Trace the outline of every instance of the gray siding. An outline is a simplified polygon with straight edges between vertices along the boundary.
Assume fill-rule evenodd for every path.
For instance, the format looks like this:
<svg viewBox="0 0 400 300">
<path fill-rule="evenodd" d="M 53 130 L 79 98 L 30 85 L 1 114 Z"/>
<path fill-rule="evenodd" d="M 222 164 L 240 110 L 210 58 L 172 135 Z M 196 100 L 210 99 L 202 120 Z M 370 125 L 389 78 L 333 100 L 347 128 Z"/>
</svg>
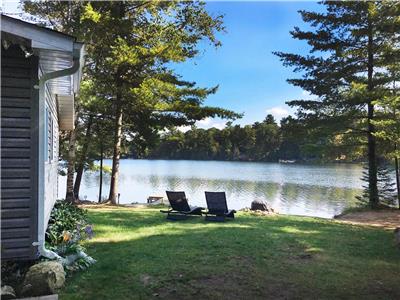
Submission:
<svg viewBox="0 0 400 300">
<path fill-rule="evenodd" d="M 38 90 L 33 87 L 38 84 L 38 59 L 34 56 L 26 58 L 18 46 L 13 46 L 6 50 L 2 49 L 1 72 L 1 193 L 1 259 L 32 259 L 37 258 L 37 247 L 31 244 L 37 241 L 37 235 L 38 175 Z"/>
</svg>

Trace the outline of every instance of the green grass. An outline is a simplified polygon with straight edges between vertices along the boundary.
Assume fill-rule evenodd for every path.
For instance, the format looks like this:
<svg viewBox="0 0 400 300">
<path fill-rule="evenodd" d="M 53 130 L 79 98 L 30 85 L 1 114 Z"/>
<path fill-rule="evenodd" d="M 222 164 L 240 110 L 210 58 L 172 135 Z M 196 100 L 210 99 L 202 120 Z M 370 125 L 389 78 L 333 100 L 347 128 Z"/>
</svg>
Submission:
<svg viewBox="0 0 400 300">
<path fill-rule="evenodd" d="M 179 222 L 167 221 L 158 209 L 137 209 L 117 208 L 113 209 L 89 209 L 89 215 L 97 236 L 86 244 L 88 251 L 98 262 L 87 270 L 73 275 L 59 295 L 63 299 L 257 299 L 400 299 L 400 250 L 395 247 L 393 232 L 388 230 L 344 224 L 334 221 L 308 217 L 282 216 L 262 217 L 240 212 L 234 221 L 223 223 L 206 223 L 201 217 Z"/>
</svg>

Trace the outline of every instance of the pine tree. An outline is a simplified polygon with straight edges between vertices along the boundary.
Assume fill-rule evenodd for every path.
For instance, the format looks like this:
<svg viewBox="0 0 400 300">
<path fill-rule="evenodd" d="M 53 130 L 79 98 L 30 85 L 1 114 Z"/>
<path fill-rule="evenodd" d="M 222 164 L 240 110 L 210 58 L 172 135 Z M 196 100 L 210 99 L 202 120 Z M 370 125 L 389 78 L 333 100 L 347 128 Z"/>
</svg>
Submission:
<svg viewBox="0 0 400 300">
<path fill-rule="evenodd" d="M 393 206 L 396 204 L 397 197 L 397 193 L 396 184 L 394 180 L 394 174 L 393 170 L 391 170 L 389 165 L 385 164 L 382 164 L 378 169 L 378 183 L 379 196 L 381 200 L 381 203 L 388 205 Z"/>
<path fill-rule="evenodd" d="M 210 94 L 215 93 L 216 88 L 199 88 L 193 83 L 182 80 L 171 68 L 171 63 L 178 63 L 194 57 L 199 53 L 198 44 L 201 40 L 218 47 L 220 43 L 215 34 L 224 29 L 221 15 L 212 16 L 206 11 L 204 2 L 194 1 L 93 1 L 89 2 L 79 1 L 48 1 L 42 2 L 32 1 L 23 3 L 24 10 L 43 20 L 55 29 L 73 34 L 87 45 L 87 65 L 84 72 L 94 83 L 93 93 L 110 102 L 109 113 L 114 121 L 113 136 L 113 163 L 109 197 L 110 203 L 116 203 L 118 191 L 119 163 L 125 136 L 139 133 L 131 131 L 147 128 L 152 124 L 156 127 L 161 128 L 173 125 L 188 125 L 209 116 L 235 118 L 239 116 L 231 111 L 213 107 L 203 107 L 203 101 Z"/>
<path fill-rule="evenodd" d="M 397 58 L 400 57 L 400 50 L 397 57 L 389 56 L 390 65 L 388 74 L 392 80 L 385 96 L 375 101 L 375 104 L 380 107 L 380 118 L 374 122 L 377 129 L 375 135 L 381 140 L 390 145 L 386 151 L 386 157 L 394 162 L 397 193 L 397 199 L 399 210 L 400 208 L 400 166 L 399 162 L 400 158 L 400 60 Z M 396 40 L 392 42 L 395 44 Z"/>
<path fill-rule="evenodd" d="M 298 117 L 305 121 L 315 130 L 320 129 L 325 134 L 349 134 L 363 137 L 367 146 L 368 172 L 369 205 L 374 208 L 379 205 L 376 133 L 375 122 L 377 109 L 375 101 L 387 93 L 387 86 L 390 81 L 387 75 L 387 71 L 390 59 L 398 53 L 400 47 L 399 43 L 393 44 L 393 36 L 398 36 L 399 24 L 399 2 L 391 1 L 323 1 L 326 11 L 321 13 L 316 12 L 300 11 L 303 20 L 311 26 L 311 31 L 303 31 L 296 27 L 291 33 L 293 38 L 307 42 L 311 46 L 310 55 L 300 55 L 280 52 L 276 53 L 286 66 L 294 67 L 294 72 L 301 72 L 302 77 L 297 79 L 289 79 L 288 82 L 316 96 L 318 100 L 296 100 L 288 102 L 289 106 L 298 107 Z"/>
<path fill-rule="evenodd" d="M 397 191 L 394 173 L 392 169 L 388 164 L 384 162 L 380 162 L 378 165 L 377 180 L 378 184 L 378 195 L 380 199 L 380 203 L 384 205 L 391 206 L 395 206 L 397 199 Z M 363 191 L 361 195 L 355 197 L 363 204 L 368 203 L 370 195 L 370 191 L 369 190 L 368 185 L 363 185 Z M 364 167 L 363 175 L 361 179 L 368 184 L 368 168 Z"/>
</svg>

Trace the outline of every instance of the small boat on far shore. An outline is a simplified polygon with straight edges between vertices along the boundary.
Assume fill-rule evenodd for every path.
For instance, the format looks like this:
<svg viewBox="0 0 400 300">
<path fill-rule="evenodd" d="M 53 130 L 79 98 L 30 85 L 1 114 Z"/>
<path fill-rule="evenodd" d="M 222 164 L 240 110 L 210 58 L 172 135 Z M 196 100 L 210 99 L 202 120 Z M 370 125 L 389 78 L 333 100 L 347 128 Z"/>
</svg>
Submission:
<svg viewBox="0 0 400 300">
<path fill-rule="evenodd" d="M 279 161 L 277 162 L 281 163 L 292 164 L 296 162 L 295 160 L 285 160 L 279 159 Z"/>
</svg>

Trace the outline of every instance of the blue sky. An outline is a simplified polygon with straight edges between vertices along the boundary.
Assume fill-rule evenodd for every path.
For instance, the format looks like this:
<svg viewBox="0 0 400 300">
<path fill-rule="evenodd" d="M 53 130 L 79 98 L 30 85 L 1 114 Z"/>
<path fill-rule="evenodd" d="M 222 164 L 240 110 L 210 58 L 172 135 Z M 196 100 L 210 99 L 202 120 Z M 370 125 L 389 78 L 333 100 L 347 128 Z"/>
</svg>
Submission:
<svg viewBox="0 0 400 300">
<path fill-rule="evenodd" d="M 175 70 L 186 79 L 195 81 L 200 86 L 211 86 L 219 84 L 219 91 L 207 99 L 205 104 L 224 107 L 244 114 L 243 118 L 235 122 L 239 124 L 250 124 L 256 121 L 262 121 L 268 113 L 272 113 L 278 120 L 292 111 L 284 102 L 288 100 L 309 97 L 299 88 L 293 87 L 286 82 L 287 78 L 295 77 L 291 69 L 285 67 L 271 51 L 280 51 L 306 54 L 309 48 L 307 44 L 291 38 L 289 32 L 295 26 L 307 28 L 297 11 L 303 9 L 317 11 L 321 10 L 321 5 L 310 2 L 207 2 L 207 8 L 211 14 L 221 13 L 225 15 L 224 20 L 227 32 L 218 36 L 223 45 L 219 48 L 205 47 L 205 53 L 195 59 L 176 66 Z M 209 119 L 198 123 L 202 127 L 222 127 L 225 121 Z"/>
<path fill-rule="evenodd" d="M 234 123 L 244 125 L 263 120 L 268 113 L 272 113 L 278 120 L 292 111 L 285 105 L 285 101 L 309 97 L 299 88 L 293 87 L 286 82 L 286 78 L 292 78 L 296 76 L 289 68 L 284 67 L 277 57 L 273 55 L 271 51 L 280 51 L 306 54 L 309 48 L 307 44 L 292 39 L 289 33 L 295 25 L 305 29 L 306 27 L 297 11 L 301 9 L 316 11 L 320 11 L 322 6 L 313 1 L 301 2 L 297 1 L 265 2 L 261 1 L 251 2 L 247 1 L 221 2 L 213 1 L 207 3 L 207 9 L 212 15 L 223 14 L 226 33 L 218 33 L 218 37 L 222 43 L 222 47 L 216 49 L 203 43 L 201 47 L 204 51 L 196 58 L 174 66 L 177 73 L 182 75 L 185 80 L 194 81 L 200 86 L 207 87 L 219 85 L 219 90 L 215 95 L 211 95 L 205 102 L 206 105 L 218 106 L 236 111 L 244 114 L 243 118 Z M 206 128 L 214 126 L 218 128 L 223 127 L 226 121 L 218 119 L 207 119 L 196 123 L 200 127 Z M 3 3 L 3 11 L 10 13 L 16 13 L 17 1 L 5 1 Z"/>
</svg>

